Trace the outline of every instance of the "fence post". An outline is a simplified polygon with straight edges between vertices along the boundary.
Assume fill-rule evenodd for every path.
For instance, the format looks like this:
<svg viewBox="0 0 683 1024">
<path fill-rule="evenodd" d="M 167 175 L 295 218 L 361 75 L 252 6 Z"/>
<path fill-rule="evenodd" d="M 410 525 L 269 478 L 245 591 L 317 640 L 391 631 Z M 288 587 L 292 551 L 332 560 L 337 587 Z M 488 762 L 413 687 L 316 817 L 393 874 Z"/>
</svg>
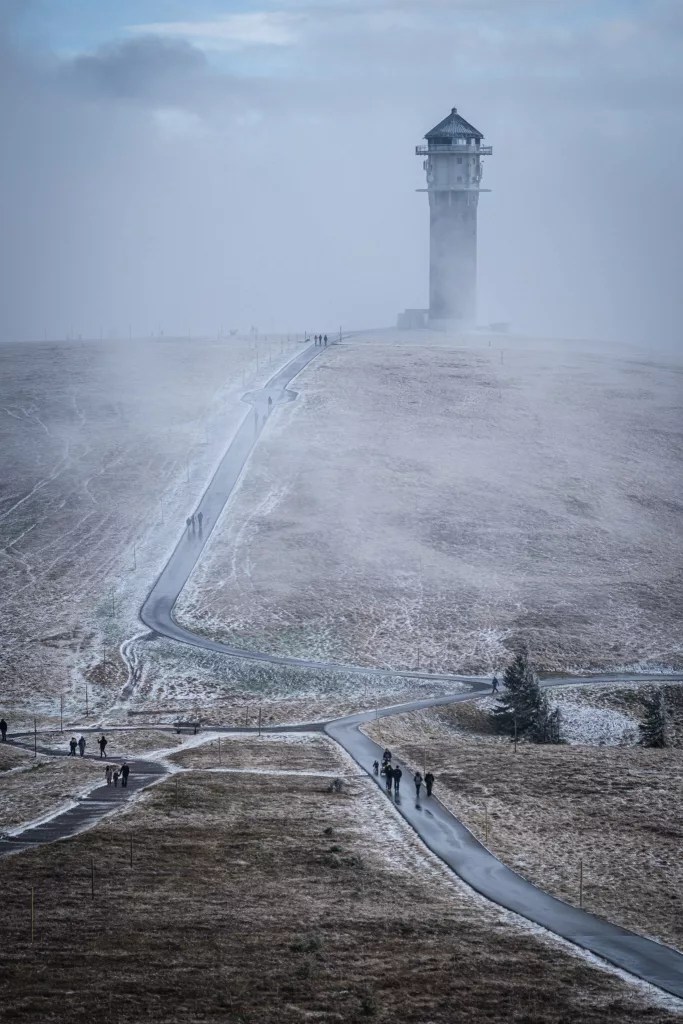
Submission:
<svg viewBox="0 0 683 1024">
<path fill-rule="evenodd" d="M 37 757 L 37 722 L 34 716 L 34 757 Z"/>
<path fill-rule="evenodd" d="M 94 900 L 95 896 L 95 878 L 94 859 L 95 858 L 91 857 L 91 899 Z"/>
<path fill-rule="evenodd" d="M 60 697 L 60 732 L 63 733 L 63 714 L 64 698 L 62 694 Z"/>
<path fill-rule="evenodd" d="M 218 756 L 219 766 L 221 763 L 221 739 L 219 735 L 218 742 Z"/>
<path fill-rule="evenodd" d="M 580 858 L 579 867 L 579 905 L 581 909 L 583 906 L 583 860 L 584 859 Z"/>
<path fill-rule="evenodd" d="M 31 890 L 31 943 L 35 942 L 34 941 L 35 927 L 35 907 L 34 888 L 32 885 Z"/>
<path fill-rule="evenodd" d="M 133 865 L 133 836 L 131 833 L 130 838 L 130 866 L 132 869 Z"/>
</svg>

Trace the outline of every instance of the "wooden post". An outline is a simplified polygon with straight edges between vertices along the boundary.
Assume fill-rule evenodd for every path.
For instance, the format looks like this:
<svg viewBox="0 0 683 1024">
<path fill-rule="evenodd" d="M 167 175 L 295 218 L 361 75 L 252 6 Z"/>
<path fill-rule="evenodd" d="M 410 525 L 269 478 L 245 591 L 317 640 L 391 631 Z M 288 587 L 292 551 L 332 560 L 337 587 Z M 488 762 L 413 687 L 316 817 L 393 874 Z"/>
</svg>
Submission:
<svg viewBox="0 0 683 1024">
<path fill-rule="evenodd" d="M 89 713 L 88 698 L 88 685 L 87 680 L 85 686 L 86 709 L 85 714 L 87 719 Z M 106 659 L 104 663 L 106 667 Z M 106 648 L 105 651 L 106 653 Z"/>
<path fill-rule="evenodd" d="M 31 890 L 31 943 L 35 942 L 34 941 L 35 929 L 35 907 L 34 888 L 32 885 Z"/>
<path fill-rule="evenodd" d="M 91 857 L 91 899 L 94 900 L 95 896 L 95 875 L 94 862 L 94 858 Z"/>
<path fill-rule="evenodd" d="M 579 905 L 581 909 L 583 906 L 583 861 L 580 857 L 579 868 Z"/>
<path fill-rule="evenodd" d="M 219 766 L 221 763 L 221 739 L 219 735 L 218 740 L 218 756 Z"/>
<path fill-rule="evenodd" d="M 175 806 L 176 812 L 178 809 L 178 781 L 176 777 L 175 784 Z"/>
<path fill-rule="evenodd" d="M 63 733 L 63 714 L 64 698 L 62 694 L 60 697 L 60 732 Z"/>
<path fill-rule="evenodd" d="M 514 752 L 517 753 L 517 719 L 515 714 L 514 721 Z"/>
<path fill-rule="evenodd" d="M 37 757 L 37 721 L 34 716 L 34 757 Z"/>
<path fill-rule="evenodd" d="M 486 802 L 485 802 L 485 841 L 488 845 L 489 833 L 488 809 Z"/>
<path fill-rule="evenodd" d="M 423 780 L 426 773 L 426 748 L 423 748 Z"/>
<path fill-rule="evenodd" d="M 258 720 L 258 733 L 259 737 L 261 737 L 261 733 L 262 713 L 262 709 L 260 705 L 259 707 Z"/>
<path fill-rule="evenodd" d="M 130 855 L 130 866 L 132 869 L 133 865 L 133 836 L 131 832 L 130 839 L 130 847 L 129 851 Z"/>
</svg>

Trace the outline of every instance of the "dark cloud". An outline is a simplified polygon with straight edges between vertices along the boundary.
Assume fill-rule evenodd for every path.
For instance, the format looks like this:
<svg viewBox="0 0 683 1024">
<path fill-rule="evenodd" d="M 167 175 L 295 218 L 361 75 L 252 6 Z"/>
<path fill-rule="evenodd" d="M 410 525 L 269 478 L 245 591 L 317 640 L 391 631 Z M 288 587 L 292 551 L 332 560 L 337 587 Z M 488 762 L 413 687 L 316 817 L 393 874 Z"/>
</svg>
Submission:
<svg viewBox="0 0 683 1024">
<path fill-rule="evenodd" d="M 101 96 L 132 100 L 140 100 L 181 99 L 186 92 L 206 70 L 207 63 L 205 55 L 196 47 L 185 41 L 146 36 L 102 47 L 94 53 L 80 56 L 66 64 L 61 72 L 63 78 L 81 93 L 93 97 Z"/>
<path fill-rule="evenodd" d="M 5 148 L 0 170 L 0 220 L 4 224 L 0 336 L 79 331 L 85 335 L 132 324 L 134 330 L 216 330 L 220 323 L 301 329 L 315 322 L 367 325 L 389 323 L 401 307 L 424 305 L 427 285 L 428 216 L 415 144 L 455 104 L 495 147 L 486 167 L 480 209 L 480 289 L 482 317 L 554 333 L 680 339 L 683 305 L 680 287 L 683 190 L 679 169 L 683 155 L 683 33 L 672 4 L 658 3 L 628 17 L 580 3 L 488 3 L 396 0 L 385 4 L 293 5 L 292 44 L 206 55 L 189 40 L 138 36 L 75 59 L 37 58 L 5 42 L 0 53 L 0 130 Z"/>
</svg>

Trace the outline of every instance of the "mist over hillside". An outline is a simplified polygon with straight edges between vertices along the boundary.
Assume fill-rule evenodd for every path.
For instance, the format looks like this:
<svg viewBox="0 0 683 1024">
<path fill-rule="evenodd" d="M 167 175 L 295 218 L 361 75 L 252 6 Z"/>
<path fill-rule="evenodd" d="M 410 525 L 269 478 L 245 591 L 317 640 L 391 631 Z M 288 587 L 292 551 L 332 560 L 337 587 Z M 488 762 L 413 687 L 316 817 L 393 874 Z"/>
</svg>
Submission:
<svg viewBox="0 0 683 1024">
<path fill-rule="evenodd" d="M 425 305 L 427 293 L 428 216 L 421 165 L 412 147 L 454 104 L 482 130 L 495 152 L 486 163 L 479 220 L 480 320 L 510 320 L 517 328 L 548 334 L 615 338 L 671 348 L 678 343 L 683 313 L 681 294 L 683 17 L 676 0 L 637 4 L 490 0 L 486 3 L 386 0 L 372 5 L 282 1 L 255 11 L 210 2 L 195 4 L 182 22 L 168 5 L 154 1 L 120 5 L 108 20 L 94 8 L 5 3 L 0 12 L 0 117 L 4 154 L 0 175 L 0 209 L 4 240 L 0 281 L 0 339 L 216 333 L 222 327 L 311 330 L 322 320 L 360 327 L 391 324 L 400 308 Z"/>
</svg>

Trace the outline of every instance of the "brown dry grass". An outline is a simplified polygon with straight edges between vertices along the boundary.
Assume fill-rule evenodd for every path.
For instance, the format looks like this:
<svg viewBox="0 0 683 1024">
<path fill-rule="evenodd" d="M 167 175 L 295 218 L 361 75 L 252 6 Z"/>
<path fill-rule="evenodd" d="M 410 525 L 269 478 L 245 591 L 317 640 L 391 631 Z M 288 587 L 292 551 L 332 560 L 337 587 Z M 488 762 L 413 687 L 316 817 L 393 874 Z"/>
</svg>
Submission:
<svg viewBox="0 0 683 1024">
<path fill-rule="evenodd" d="M 103 733 L 107 740 L 106 754 L 109 761 L 132 756 L 144 755 L 152 751 L 180 746 L 188 737 L 184 734 L 177 735 L 174 730 L 134 729 L 111 730 L 105 726 L 96 733 L 84 733 L 87 742 L 86 753 L 93 755 L 99 755 L 98 740 Z M 65 750 L 69 750 L 69 740 L 72 735 L 78 738 L 81 734 L 79 728 L 64 732 L 44 733 L 38 737 L 38 742 L 46 747 Z"/>
<path fill-rule="evenodd" d="M 60 805 L 77 798 L 82 791 L 103 781 L 101 767 L 82 758 L 55 759 L 40 755 L 35 759 L 32 753 L 5 744 L 0 751 L 0 833 L 42 816 Z"/>
<path fill-rule="evenodd" d="M 503 914 L 451 883 L 396 822 L 388 806 L 369 784 L 356 782 L 340 798 L 324 795 L 320 779 L 249 778 L 235 791 L 229 777 L 203 774 L 181 777 L 179 809 L 174 808 L 174 780 L 154 788 L 131 810 L 72 840 L 0 861 L 4 911 L 0 950 L 4 966 L 0 982 L 0 1006 L 12 1024 L 56 1024 L 92 1015 L 102 1024 L 208 1022 L 252 1024 L 293 1024 L 302 1020 L 423 1024 L 499 1022 L 666 1022 L 677 1017 L 647 1002 L 648 996 L 551 942 L 543 941 L 507 921 Z M 36 892 L 37 934 L 30 945 L 30 886 Z M 90 858 L 96 864 L 96 896 L 90 899 Z M 134 868 L 128 866 L 129 835 L 134 834 Z M 380 849 L 391 835 L 391 857 Z M 378 838 L 368 842 L 372 823 Z"/>
<path fill-rule="evenodd" d="M 241 737 L 221 736 L 220 741 L 220 761 L 218 739 L 209 740 L 204 744 L 171 754 L 167 760 L 185 768 L 215 768 L 220 766 L 227 768 L 270 770 L 305 771 L 344 774 L 356 774 L 357 770 L 351 761 L 345 758 L 337 744 L 323 736 L 296 737 L 284 735 L 274 737 L 245 735 Z"/>
<path fill-rule="evenodd" d="M 437 778 L 435 793 L 483 841 L 487 807 L 490 829 L 489 848 L 503 861 L 546 890 L 572 903 L 578 903 L 579 861 L 583 858 L 584 904 L 590 910 L 613 921 L 676 946 L 683 947 L 683 867 L 680 856 L 683 783 L 683 752 L 679 749 L 655 750 L 636 748 L 519 745 L 516 756 L 509 740 L 487 735 L 467 735 L 462 728 L 479 726 L 481 714 L 474 703 L 389 718 L 368 731 L 410 764 L 421 767 L 425 759 Z"/>
</svg>

